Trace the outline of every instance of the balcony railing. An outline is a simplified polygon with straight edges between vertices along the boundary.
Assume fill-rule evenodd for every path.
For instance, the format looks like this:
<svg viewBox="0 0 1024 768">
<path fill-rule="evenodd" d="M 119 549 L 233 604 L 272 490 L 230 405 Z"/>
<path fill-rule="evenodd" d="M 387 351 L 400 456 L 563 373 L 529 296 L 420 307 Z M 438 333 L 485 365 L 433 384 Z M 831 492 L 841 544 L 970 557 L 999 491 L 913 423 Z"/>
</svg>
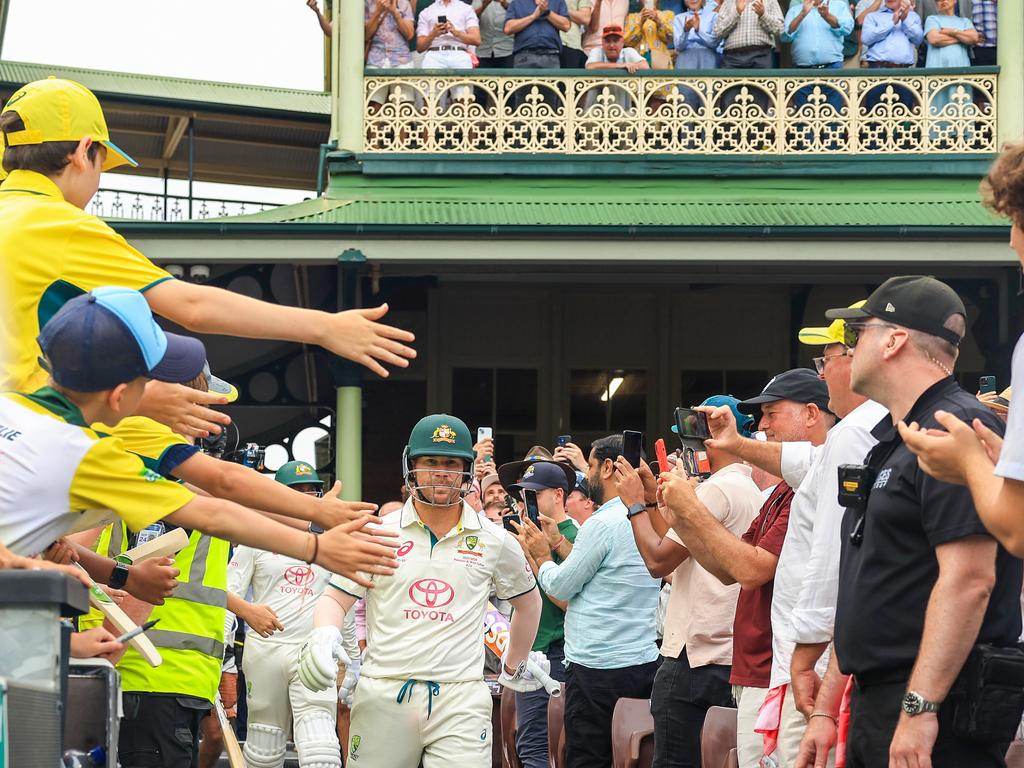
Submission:
<svg viewBox="0 0 1024 768">
<path fill-rule="evenodd" d="M 152 221 L 180 221 L 192 219 L 199 220 L 260 212 L 278 205 L 273 203 L 221 199 L 205 197 L 192 197 L 120 190 L 99 189 L 90 202 L 88 211 L 101 218 Z"/>
<path fill-rule="evenodd" d="M 866 154 L 983 154 L 997 151 L 997 68 L 966 69 L 789 70 L 611 73 L 604 71 L 582 72 L 478 70 L 463 73 L 398 70 L 375 70 L 364 78 L 365 152 L 480 154 L 519 153 L 618 155 L 649 153 L 732 156 Z"/>
</svg>

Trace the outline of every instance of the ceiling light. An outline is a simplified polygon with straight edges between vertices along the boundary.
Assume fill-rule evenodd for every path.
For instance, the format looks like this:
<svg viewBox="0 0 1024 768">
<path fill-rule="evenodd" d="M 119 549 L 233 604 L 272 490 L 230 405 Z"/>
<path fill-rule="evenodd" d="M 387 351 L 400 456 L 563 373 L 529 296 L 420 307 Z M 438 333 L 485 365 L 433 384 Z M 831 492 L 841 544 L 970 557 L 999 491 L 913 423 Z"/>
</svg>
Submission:
<svg viewBox="0 0 1024 768">
<path fill-rule="evenodd" d="M 601 402 L 608 402 L 616 393 L 622 384 L 624 379 L 621 377 L 613 377 L 610 381 L 606 390 L 601 397 Z"/>
</svg>

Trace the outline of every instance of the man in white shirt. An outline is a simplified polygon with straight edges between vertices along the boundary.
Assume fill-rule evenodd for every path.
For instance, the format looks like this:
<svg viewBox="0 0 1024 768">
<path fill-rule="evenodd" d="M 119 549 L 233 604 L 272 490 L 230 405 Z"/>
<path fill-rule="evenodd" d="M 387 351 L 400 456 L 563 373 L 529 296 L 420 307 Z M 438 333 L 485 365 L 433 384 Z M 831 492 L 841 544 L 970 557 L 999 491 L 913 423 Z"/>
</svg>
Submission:
<svg viewBox="0 0 1024 768">
<path fill-rule="evenodd" d="M 850 358 L 844 342 L 845 324 L 839 319 L 826 328 L 804 328 L 798 335 L 803 344 L 824 345 L 823 355 L 813 361 L 829 392 L 829 409 L 842 419 L 829 431 L 825 443 L 817 448 L 806 442 L 764 443 L 742 440 L 739 435 L 719 434 L 716 441 L 732 445 L 741 457 L 780 476 L 795 489 L 786 536 L 776 570 L 772 606 L 773 657 L 770 690 L 756 727 L 765 737 L 765 755 L 773 753 L 780 766 L 793 765 L 828 660 L 827 649 L 832 638 L 838 586 L 840 531 L 844 510 L 838 503 L 838 466 L 845 464 L 860 464 L 876 441 L 869 431 L 885 416 L 886 408 L 850 390 Z"/>
<path fill-rule="evenodd" d="M 411 495 L 402 509 L 380 520 L 383 530 L 400 532 L 399 567 L 390 575 L 372 577 L 373 589 L 367 589 L 348 579 L 335 576 L 315 608 L 313 632 L 300 654 L 300 677 L 306 686 L 318 691 L 334 686 L 338 660 L 348 662 L 341 645 L 339 626 L 358 598 L 365 598 L 368 644 L 352 709 L 349 761 L 370 768 L 416 766 L 421 760 L 423 768 L 476 768 L 489 763 L 491 754 L 491 695 L 481 676 L 484 665 L 483 625 L 490 593 L 510 601 L 514 609 L 500 683 L 516 690 L 535 690 L 541 686 L 526 670 L 528 655 L 543 668 L 543 654 L 530 654 L 542 607 L 532 572 L 515 537 L 480 516 L 463 501 L 472 485 L 475 454 L 468 427 L 456 417 L 441 414 L 425 417 L 413 429 L 404 455 L 405 481 Z"/>
<path fill-rule="evenodd" d="M 479 20 L 473 8 L 460 0 L 437 0 L 420 13 L 417 26 L 417 52 L 425 53 L 422 63 L 423 69 L 471 69 L 473 65 L 468 48 L 480 44 Z"/>
</svg>

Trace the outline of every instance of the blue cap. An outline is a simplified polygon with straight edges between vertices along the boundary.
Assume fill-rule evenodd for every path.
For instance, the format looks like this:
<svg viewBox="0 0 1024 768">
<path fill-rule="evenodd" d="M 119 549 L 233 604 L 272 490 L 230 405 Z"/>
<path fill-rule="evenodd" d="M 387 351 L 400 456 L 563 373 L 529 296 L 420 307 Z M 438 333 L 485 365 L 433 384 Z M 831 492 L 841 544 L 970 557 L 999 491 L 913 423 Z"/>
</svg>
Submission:
<svg viewBox="0 0 1024 768">
<path fill-rule="evenodd" d="M 715 395 L 706 399 L 701 405 L 716 408 L 722 406 L 727 406 L 732 410 L 737 426 L 739 433 L 744 436 L 751 436 L 754 420 L 751 415 L 740 412 L 738 407 L 740 402 L 738 399 L 730 395 Z M 671 431 L 678 434 L 678 427 L 672 424 Z"/>
<path fill-rule="evenodd" d="M 82 392 L 97 392 L 107 390 L 141 377 L 176 383 L 190 382 L 202 372 L 206 357 L 204 344 L 197 339 L 164 332 L 155 322 L 148 304 L 140 292 L 120 287 L 102 287 L 69 300 L 45 325 L 37 339 L 45 357 L 42 362 L 57 384 Z"/>
<path fill-rule="evenodd" d="M 575 472 L 565 465 L 547 461 L 541 461 L 529 465 L 519 480 L 506 488 L 511 492 L 526 489 L 537 491 L 547 489 L 560 488 L 568 494 L 575 485 Z M 571 488 L 569 477 L 572 477 Z"/>
</svg>

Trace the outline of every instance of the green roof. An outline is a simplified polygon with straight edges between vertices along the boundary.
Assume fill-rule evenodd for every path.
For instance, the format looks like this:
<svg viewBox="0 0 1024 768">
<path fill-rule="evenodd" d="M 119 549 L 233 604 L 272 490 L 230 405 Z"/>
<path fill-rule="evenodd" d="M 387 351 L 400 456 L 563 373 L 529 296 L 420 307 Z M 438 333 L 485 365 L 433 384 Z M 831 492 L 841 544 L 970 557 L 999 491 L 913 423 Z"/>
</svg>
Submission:
<svg viewBox="0 0 1024 768">
<path fill-rule="evenodd" d="M 230 84 L 208 81 L 96 70 L 55 65 L 7 61 L 0 61 L 0 85 L 15 88 L 25 83 L 45 78 L 51 75 L 80 82 L 102 97 L 118 97 L 148 101 L 203 104 L 208 106 L 326 116 L 330 114 L 330 95 L 322 92 L 286 89 L 252 85 Z"/>
<path fill-rule="evenodd" d="M 611 228 L 700 228 L 821 228 L 854 229 L 881 228 L 986 229 L 1000 236 L 1007 223 L 989 213 L 980 203 L 977 180 L 932 178 L 886 180 L 801 178 L 753 179 L 574 179 L 391 177 L 335 176 L 327 196 L 250 215 L 218 219 L 225 226 L 262 224 L 380 228 L 499 228 L 510 232 L 527 228 L 556 228 L 567 232 Z"/>
</svg>

